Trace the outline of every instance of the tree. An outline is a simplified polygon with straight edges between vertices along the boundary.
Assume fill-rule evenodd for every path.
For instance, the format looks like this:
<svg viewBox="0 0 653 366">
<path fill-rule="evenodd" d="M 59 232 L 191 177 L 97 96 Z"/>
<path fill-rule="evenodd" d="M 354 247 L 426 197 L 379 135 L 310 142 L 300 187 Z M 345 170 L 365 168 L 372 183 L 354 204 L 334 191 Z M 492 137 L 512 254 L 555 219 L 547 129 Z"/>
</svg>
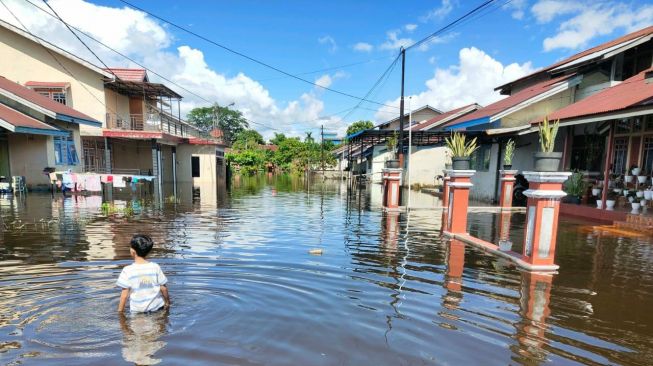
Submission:
<svg viewBox="0 0 653 366">
<path fill-rule="evenodd" d="M 235 137 L 242 131 L 248 128 L 249 124 L 240 111 L 230 109 L 227 107 L 221 107 L 216 105 L 207 107 L 200 107 L 192 109 L 186 116 L 188 122 L 206 131 L 211 130 L 214 125 L 215 118 L 218 118 L 218 126 L 223 132 L 225 141 L 231 144 L 235 141 Z"/>
<path fill-rule="evenodd" d="M 282 133 L 276 133 L 275 131 L 274 136 L 274 137 L 270 139 L 270 143 L 277 146 L 287 139 L 287 137 Z"/>
<path fill-rule="evenodd" d="M 347 129 L 346 133 L 347 135 L 348 136 L 358 132 L 361 131 L 373 128 L 374 124 L 370 121 L 365 120 L 361 120 L 351 124 Z"/>
<path fill-rule="evenodd" d="M 233 146 L 236 149 L 250 148 L 255 146 L 264 144 L 264 140 L 262 136 L 258 131 L 254 130 L 244 130 L 239 132 L 236 136 L 234 141 Z"/>
</svg>

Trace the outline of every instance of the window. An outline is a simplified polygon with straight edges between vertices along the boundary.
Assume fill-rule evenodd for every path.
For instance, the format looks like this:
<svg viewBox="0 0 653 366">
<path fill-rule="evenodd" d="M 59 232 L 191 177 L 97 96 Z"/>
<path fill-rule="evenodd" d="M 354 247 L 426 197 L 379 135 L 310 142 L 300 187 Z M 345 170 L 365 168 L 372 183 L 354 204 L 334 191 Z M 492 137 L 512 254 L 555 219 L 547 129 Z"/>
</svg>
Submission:
<svg viewBox="0 0 653 366">
<path fill-rule="evenodd" d="M 481 144 L 477 150 L 472 154 L 471 159 L 471 164 L 470 162 L 471 169 L 478 171 L 488 171 L 490 163 L 490 154 L 491 144 Z"/>
<path fill-rule="evenodd" d="M 65 89 L 59 88 L 48 89 L 46 88 L 40 88 L 38 89 L 34 89 L 36 92 L 48 98 L 65 105 L 67 104 L 66 92 Z"/>
<path fill-rule="evenodd" d="M 642 171 L 644 174 L 653 172 L 653 137 L 645 137 L 643 144 Z"/>
<path fill-rule="evenodd" d="M 628 147 L 628 137 L 619 137 L 614 139 L 614 156 L 612 170 L 612 174 L 623 174 L 626 169 L 626 163 Z"/>
<path fill-rule="evenodd" d="M 191 159 L 191 164 L 192 176 L 193 178 L 197 178 L 200 177 L 200 160 L 198 156 L 192 156 Z"/>
<path fill-rule="evenodd" d="M 62 137 L 56 136 L 54 139 L 55 165 L 77 165 L 79 161 L 73 137 L 71 136 Z"/>
</svg>

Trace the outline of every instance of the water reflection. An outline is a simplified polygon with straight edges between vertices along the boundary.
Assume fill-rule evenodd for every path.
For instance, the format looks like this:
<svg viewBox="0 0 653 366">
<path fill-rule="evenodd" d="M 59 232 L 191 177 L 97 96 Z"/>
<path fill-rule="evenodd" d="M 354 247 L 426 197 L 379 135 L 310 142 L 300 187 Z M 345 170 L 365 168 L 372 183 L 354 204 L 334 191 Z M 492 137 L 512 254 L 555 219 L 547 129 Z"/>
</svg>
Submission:
<svg viewBox="0 0 653 366">
<path fill-rule="evenodd" d="M 551 277 L 524 273 L 495 258 L 459 242 L 442 239 L 442 210 L 415 210 L 408 213 L 385 213 L 370 200 L 377 185 L 351 190 L 341 182 L 308 182 L 283 176 L 235 177 L 229 191 L 179 185 L 176 199 L 159 202 L 119 194 L 114 197 L 115 207 L 132 207 L 134 212 L 106 214 L 98 207 L 98 198 L 30 195 L 0 200 L 0 216 L 4 229 L 0 238 L 0 357 L 4 363 L 43 364 L 119 364 L 123 363 L 200 364 L 485 364 L 648 364 L 652 356 L 653 252 L 650 239 L 622 237 L 577 229 L 573 223 L 561 222 L 557 258 L 561 273 Z M 114 285 L 121 268 L 129 263 L 128 240 L 135 231 L 151 234 L 157 244 L 151 256 L 167 274 L 173 303 L 169 314 L 142 318 L 119 318 L 115 311 L 119 295 Z M 470 214 L 469 229 L 485 240 L 510 237 L 518 248 L 523 238 L 524 214 L 513 213 L 509 233 L 503 229 L 508 218 L 488 211 Z M 325 250 L 320 257 L 308 254 L 313 247 Z"/>
</svg>

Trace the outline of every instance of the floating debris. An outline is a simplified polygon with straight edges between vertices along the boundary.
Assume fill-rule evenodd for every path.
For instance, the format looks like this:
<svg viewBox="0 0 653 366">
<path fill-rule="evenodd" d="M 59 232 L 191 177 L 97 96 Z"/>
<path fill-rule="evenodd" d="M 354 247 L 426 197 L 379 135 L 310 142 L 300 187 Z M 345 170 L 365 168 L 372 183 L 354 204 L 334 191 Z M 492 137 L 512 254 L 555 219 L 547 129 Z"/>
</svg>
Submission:
<svg viewBox="0 0 653 366">
<path fill-rule="evenodd" d="M 319 248 L 317 249 L 313 249 L 309 250 L 309 254 L 314 255 L 322 255 L 323 253 L 323 249 L 319 249 Z"/>
</svg>

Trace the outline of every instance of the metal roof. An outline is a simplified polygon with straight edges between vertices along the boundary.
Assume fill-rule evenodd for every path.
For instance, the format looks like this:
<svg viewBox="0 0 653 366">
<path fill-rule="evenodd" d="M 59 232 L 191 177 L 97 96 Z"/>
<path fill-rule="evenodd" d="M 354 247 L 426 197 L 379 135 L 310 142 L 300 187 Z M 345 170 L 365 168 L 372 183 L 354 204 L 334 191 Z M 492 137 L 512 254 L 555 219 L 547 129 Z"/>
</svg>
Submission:
<svg viewBox="0 0 653 366">
<path fill-rule="evenodd" d="M 163 84 L 153 83 L 141 81 L 130 81 L 119 79 L 114 80 L 106 80 L 105 85 L 106 88 L 113 90 L 121 94 L 130 96 L 153 97 L 166 97 L 178 99 L 182 99 L 182 96 L 177 93 Z"/>
<path fill-rule="evenodd" d="M 113 74 L 122 80 L 127 81 L 138 81 L 142 82 L 144 81 L 148 81 L 148 78 L 146 70 L 141 68 L 105 68 L 104 70 Z"/>
<path fill-rule="evenodd" d="M 0 104 L 0 126 L 14 133 L 24 133 L 61 136 L 68 136 L 71 132 L 62 130 L 24 114 L 3 104 Z"/>
</svg>

